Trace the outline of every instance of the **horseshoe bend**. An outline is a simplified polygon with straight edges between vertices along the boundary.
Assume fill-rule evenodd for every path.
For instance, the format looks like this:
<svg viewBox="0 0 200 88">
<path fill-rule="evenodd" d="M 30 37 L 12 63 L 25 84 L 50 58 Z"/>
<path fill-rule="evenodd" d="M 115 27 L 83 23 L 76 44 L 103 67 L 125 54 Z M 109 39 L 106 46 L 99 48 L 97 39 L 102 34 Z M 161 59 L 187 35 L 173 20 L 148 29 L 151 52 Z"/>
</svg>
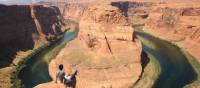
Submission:
<svg viewBox="0 0 200 88">
<path fill-rule="evenodd" d="M 0 88 L 199 88 L 200 62 L 200 28 L 200 1 L 196 0 L 110 0 L 43 0 L 25 1 L 21 0 L 13 1 L 5 0 L 0 2 L 0 29 Z"/>
</svg>

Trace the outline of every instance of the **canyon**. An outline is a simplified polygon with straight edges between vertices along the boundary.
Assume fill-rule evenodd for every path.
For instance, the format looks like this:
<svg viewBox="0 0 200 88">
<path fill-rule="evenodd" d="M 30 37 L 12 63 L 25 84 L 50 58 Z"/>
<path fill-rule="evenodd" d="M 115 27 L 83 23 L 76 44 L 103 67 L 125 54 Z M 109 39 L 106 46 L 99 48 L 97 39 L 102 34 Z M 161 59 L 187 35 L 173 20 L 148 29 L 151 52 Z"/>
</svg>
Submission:
<svg viewBox="0 0 200 88">
<path fill-rule="evenodd" d="M 11 63 L 18 51 L 26 51 L 34 48 L 42 44 L 42 42 L 44 43 L 48 41 L 48 37 L 51 35 L 57 35 L 63 32 L 64 32 L 64 27 L 60 20 L 61 18 L 59 15 L 58 8 L 54 7 L 34 6 L 5 6 L 1 5 L 1 11 L 3 11 L 3 13 L 1 15 L 2 20 L 1 21 L 1 29 L 2 27 L 1 33 L 3 33 L 4 34 L 0 36 L 1 38 L 1 49 L 5 50 L 4 54 L 1 55 L 1 61 L 3 62 L 9 60 L 11 60 L 12 61 L 4 62 L 7 63 Z"/>
<path fill-rule="evenodd" d="M 0 14 L 1 22 L 0 20 L 1 28 L 0 33 L 2 33 L 0 36 L 0 49 L 1 47 L 0 53 L 1 51 L 0 57 L 1 63 L 0 61 L 1 73 L 1 87 L 8 87 L 5 85 L 8 85 L 10 80 L 9 79 L 10 75 L 9 75 L 13 70 L 15 67 L 15 65 L 18 65 L 20 61 L 24 58 L 30 53 L 34 51 L 34 49 L 36 49 L 46 44 L 50 41 L 50 38 L 52 38 L 57 35 L 59 35 L 65 31 L 65 26 L 63 22 L 62 23 L 62 18 L 60 13 L 57 7 L 48 7 L 40 5 L 30 6 L 32 5 L 14 5 L 8 6 L 4 5 L 0 5 L 1 15 Z"/>
<path fill-rule="evenodd" d="M 171 11 L 171 7 L 177 10 L 181 10 L 180 12 L 173 12 L 176 14 L 182 14 L 181 11 L 185 11 L 184 14 L 190 15 L 190 18 L 194 18 L 196 24 L 198 24 L 196 15 L 198 15 L 198 4 L 197 6 L 198 1 L 190 1 L 192 2 L 186 0 L 179 5 L 175 3 L 178 3 L 182 1 L 168 1 L 164 2 L 148 1 L 139 1 L 133 2 L 135 1 L 118 0 L 120 1 L 109 1 L 101 2 L 101 4 L 92 3 L 92 2 L 88 3 L 87 1 L 82 3 L 73 3 L 70 5 L 66 5 L 67 10 L 62 11 L 67 15 L 63 15 L 68 19 L 71 19 L 79 22 L 79 26 L 80 28 L 78 38 L 74 43 L 73 41 L 71 46 L 71 41 L 68 47 L 74 47 L 74 45 L 80 45 L 76 43 L 76 41 L 81 41 L 81 46 L 87 49 L 87 54 L 91 54 L 92 58 L 98 58 L 94 60 L 99 62 L 99 58 L 102 58 L 102 54 L 107 57 L 110 57 L 105 52 L 109 52 L 115 57 L 117 57 L 114 55 L 127 56 L 127 55 L 121 52 L 116 54 L 114 53 L 122 49 L 112 49 L 112 47 L 123 45 L 119 43 L 113 46 L 112 43 L 113 39 L 122 40 L 124 41 L 129 40 L 128 33 L 124 34 L 119 34 L 118 28 L 124 29 L 120 27 L 115 28 L 116 26 L 123 25 L 129 29 L 128 25 L 132 25 L 136 28 L 144 25 L 143 32 L 149 33 L 162 39 L 163 36 L 171 37 L 171 39 L 179 39 L 179 37 L 170 35 L 166 32 L 171 32 L 167 30 L 172 30 L 181 26 L 179 25 L 175 26 L 172 21 L 176 21 L 176 17 L 172 17 L 175 15 L 168 15 L 174 13 Z M 74 66 L 73 69 L 77 68 L 80 69 L 79 64 L 83 67 L 82 63 L 85 64 L 84 60 L 72 60 L 68 59 L 69 61 L 67 67 L 71 69 L 69 72 L 73 72 L 70 66 Z M 95 86 L 92 86 L 92 88 L 100 88 L 100 86 L 107 88 L 113 87 L 116 88 L 124 88 L 117 85 L 112 85 L 112 83 L 106 82 L 106 84 L 100 82 L 100 83 Z M 61 56 L 55 57 L 60 60 L 51 63 L 60 63 L 64 61 L 60 58 L 65 58 L 68 57 L 64 55 L 64 51 L 70 50 L 71 51 L 78 49 L 72 48 L 74 49 L 68 48 L 61 51 Z M 186 51 L 196 58 L 195 55 L 199 55 L 198 52 L 198 43 L 195 43 L 196 46 L 192 54 L 187 49 Z M 123 16 L 113 14 L 111 13 L 115 13 L 115 10 L 110 11 L 107 9 L 111 8 L 114 9 L 114 7 L 118 7 L 119 11 Z M 86 84 L 79 83 L 82 79 L 78 77 L 78 81 L 77 86 L 83 88 L 87 85 L 91 86 L 93 84 Z M 183 21 L 176 22 L 185 26 L 188 22 L 189 17 Z M 106 41 L 99 40 L 98 37 L 107 37 Z M 190 44 L 185 44 L 193 47 L 192 42 L 194 45 L 194 41 L 189 40 Z M 107 42 L 108 46 L 102 44 L 102 42 L 106 42 L 109 41 L 111 43 Z M 198 81 L 195 85 L 191 84 L 194 87 L 198 87 Z M 140 85 L 135 87 L 142 87 L 148 88 L 148 84 L 146 87 Z M 191 32 L 185 31 L 185 33 L 190 34 L 194 36 Z M 163 39 L 169 41 L 173 44 L 173 41 L 167 39 Z M 102 13 L 108 12 L 110 12 L 102 16 Z M 184 38 L 185 34 L 179 34 Z M 127 47 L 126 53 L 130 52 Z M 94 53 L 95 52 L 96 57 L 92 57 Z M 197 9 L 193 9 L 193 6 L 196 6 Z M 166 31 L 163 31 L 162 28 L 166 28 Z M 185 47 L 178 46 L 185 50 Z M 191 70 L 192 75 L 191 77 L 195 76 Z M 194 21 L 189 23 L 194 25 Z M 158 15 L 159 11 L 162 11 L 159 13 L 163 15 Z M 114 29 L 117 33 L 116 35 L 114 31 L 112 31 Z M 132 36 L 135 37 L 135 31 Z M 125 18 L 123 19 L 115 19 L 117 18 Z M 162 33 L 164 34 L 156 35 L 156 34 Z M 82 55 L 79 51 L 78 55 Z M 71 58 L 70 54 L 66 54 Z M 138 70 L 140 74 L 142 70 Z M 84 73 L 80 73 L 81 77 Z M 78 66 L 74 63 L 79 63 Z M 95 67 L 90 68 L 95 70 Z M 108 78 L 113 76 L 108 75 Z M 130 30 L 136 30 L 131 28 L 130 28 Z M 102 35 L 101 32 L 106 33 Z M 79 56 L 84 58 L 86 56 Z M 109 35 L 110 30 L 112 33 Z M 106 46 L 108 51 L 105 50 Z M 135 82 L 132 81 L 132 84 L 134 84 Z M 194 35 L 198 36 L 198 33 Z M 74 55 L 73 58 L 77 58 Z M 107 86 L 101 86 L 103 85 L 109 85 Z M 41 86 L 43 87 L 45 85 L 40 85 Z M 170 22 L 172 22 L 172 27 Z M 54 69 L 56 67 L 54 64 Z M 51 74 L 56 75 L 54 74 L 50 72 Z M 100 54 L 99 56 L 99 52 L 101 52 Z M 91 71 L 95 74 L 95 72 Z M 108 62 L 109 60 L 105 61 Z M 123 71 L 126 73 L 128 72 Z M 135 75 L 137 74 L 132 73 Z M 96 65 L 94 64 L 92 66 Z M 169 8 L 169 13 L 168 11 Z M 185 18 L 180 18 L 183 19 Z M 103 47 L 100 46 L 105 46 Z M 184 58 L 186 57 L 181 57 Z M 82 72 L 82 68 L 81 71 Z"/>
<path fill-rule="evenodd" d="M 63 64 L 66 69 L 67 73 L 73 73 L 73 69 L 78 69 L 79 72 L 77 76 L 77 80 L 76 87 L 81 88 L 103 88 L 101 87 L 110 88 L 112 87 L 117 88 L 121 88 L 125 87 L 130 86 L 135 82 L 136 82 L 138 78 L 141 73 L 140 59 L 141 49 L 141 44 L 139 40 L 135 38 L 134 29 L 128 25 L 128 23 L 124 16 L 117 7 L 114 7 L 110 5 L 104 4 L 100 6 L 88 6 L 86 10 L 80 19 L 79 24 L 79 31 L 78 38 L 74 40 L 69 42 L 66 46 L 50 64 L 49 68 L 50 74 L 54 78 L 56 68 L 56 64 Z M 55 85 L 52 87 L 63 87 L 58 84 L 57 86 L 53 81 L 49 83 L 43 84 L 36 86 L 36 88 L 42 88 L 46 86 Z M 123 79 L 123 84 L 122 82 Z"/>
<path fill-rule="evenodd" d="M 199 43 L 199 19 L 200 15 L 199 10 L 199 5 L 194 5 L 190 3 L 186 4 L 185 3 L 179 4 L 173 4 L 173 3 L 169 5 L 167 3 L 166 7 L 165 5 L 159 6 L 155 9 L 153 9 L 149 16 L 148 20 L 145 26 L 144 30 L 155 35 L 163 38 L 169 41 L 174 43 L 183 48 L 187 51 L 199 61 L 200 55 L 198 52 L 200 51 L 199 47 L 200 47 L 198 43 Z"/>
<path fill-rule="evenodd" d="M 69 40 L 65 41 L 66 45 L 62 45 L 62 49 L 51 51 L 54 53 L 44 64 L 48 66 L 44 68 L 48 77 L 42 79 L 48 79 L 48 81 L 42 82 L 35 82 L 30 86 L 25 85 L 25 87 L 45 88 L 66 88 L 62 83 L 55 83 L 56 72 L 59 64 L 63 64 L 66 72 L 72 75 L 75 70 L 78 70 L 75 84 L 72 84 L 73 88 L 153 88 L 166 88 L 170 87 L 175 88 L 198 88 L 200 83 L 199 84 L 200 50 L 200 24 L 200 1 L 196 0 L 163 0 L 159 1 L 151 0 L 104 0 L 100 1 L 94 0 L 70 0 L 67 2 L 63 0 L 56 1 L 44 0 L 31 5 L 0 5 L 0 11 L 2 12 L 0 15 L 0 26 L 2 35 L 0 35 L 0 82 L 0 88 L 8 88 L 12 86 L 11 74 L 15 71 L 17 66 L 20 66 L 21 61 L 32 59 L 41 59 L 44 57 L 35 57 L 27 59 L 26 57 L 37 49 L 56 41 L 58 37 L 64 34 L 64 36 L 69 34 Z M 173 70 L 179 71 L 172 79 L 170 72 L 177 72 Z M 34 67 L 39 67 L 38 62 L 30 62 Z M 185 77 L 181 78 L 179 76 L 191 75 L 190 78 Z M 25 74 L 22 67 L 20 71 L 22 75 Z M 145 61 L 150 60 L 144 67 Z M 70 37 L 72 32 L 74 39 Z M 153 49 L 148 51 L 147 47 Z M 27 74 L 23 78 L 31 75 Z M 155 77 L 150 77 L 153 73 Z M 43 71 L 40 68 L 38 72 Z M 185 80 L 183 82 L 177 79 Z M 25 83 L 23 79 L 21 84 Z M 154 52 L 158 56 L 154 56 Z M 160 58 L 157 54 L 161 54 Z M 29 69 L 34 69 L 30 67 Z"/>
</svg>

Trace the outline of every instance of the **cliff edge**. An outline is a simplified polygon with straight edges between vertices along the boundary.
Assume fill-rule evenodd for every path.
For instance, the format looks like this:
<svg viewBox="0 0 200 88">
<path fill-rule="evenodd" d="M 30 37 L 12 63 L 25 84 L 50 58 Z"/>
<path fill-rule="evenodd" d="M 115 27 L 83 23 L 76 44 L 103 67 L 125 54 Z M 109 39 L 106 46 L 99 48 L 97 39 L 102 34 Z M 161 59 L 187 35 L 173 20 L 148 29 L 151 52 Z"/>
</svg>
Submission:
<svg viewBox="0 0 200 88">
<path fill-rule="evenodd" d="M 64 64 L 65 70 L 66 72 L 71 73 L 76 69 L 79 71 L 76 81 L 76 87 L 79 88 L 125 88 L 131 86 L 138 80 L 142 70 L 141 66 L 140 57 L 142 48 L 140 41 L 136 39 L 133 27 L 128 26 L 128 22 L 126 18 L 123 14 L 121 10 L 109 4 L 103 4 L 96 6 L 92 5 L 92 6 L 89 5 L 85 11 L 80 19 L 79 24 L 79 31 L 78 38 L 69 42 L 66 46 L 50 64 L 49 67 L 50 74 L 55 81 L 55 73 L 58 64 Z M 64 85 L 60 84 L 55 84 L 53 80 L 52 82 L 38 85 L 36 88 L 40 88 L 47 87 L 51 88 L 58 87 L 64 88 Z"/>
<path fill-rule="evenodd" d="M 1 84 L 0 82 L 0 87 L 7 88 L 10 84 L 9 80 L 10 74 L 14 69 L 14 65 L 18 65 L 19 61 L 20 61 L 33 51 L 36 49 L 49 42 L 49 37 L 56 36 L 64 32 L 65 28 L 63 24 L 61 19 L 61 15 L 57 7 L 50 6 L 36 5 L 0 5 L 0 13 L 1 11 L 0 18 L 0 46 L 1 50 L 0 51 L 0 78 Z"/>
</svg>

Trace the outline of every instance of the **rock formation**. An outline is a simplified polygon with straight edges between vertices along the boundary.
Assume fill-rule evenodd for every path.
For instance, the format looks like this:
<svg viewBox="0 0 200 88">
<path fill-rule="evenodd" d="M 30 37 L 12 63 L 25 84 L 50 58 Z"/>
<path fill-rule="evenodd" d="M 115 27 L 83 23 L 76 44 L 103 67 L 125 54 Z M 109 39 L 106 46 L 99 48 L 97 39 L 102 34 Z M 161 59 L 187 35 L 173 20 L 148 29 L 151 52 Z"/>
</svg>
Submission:
<svg viewBox="0 0 200 88">
<path fill-rule="evenodd" d="M 189 52 L 189 53 L 200 61 L 200 55 L 198 52 L 200 51 L 200 47 L 198 43 L 199 43 L 200 39 L 200 26 L 199 22 L 200 16 L 200 6 L 189 3 L 183 3 L 179 4 L 171 3 L 164 5 L 155 7 L 153 10 L 151 10 L 148 20 L 145 26 L 144 30 L 157 36 L 162 37 L 165 39 L 175 43 L 182 48 Z"/>
<path fill-rule="evenodd" d="M 134 36 L 134 31 L 128 24 L 132 25 L 145 24 L 144 31 L 153 35 L 164 39 L 176 44 L 181 48 L 189 52 L 189 53 L 200 61 L 200 53 L 199 55 L 200 47 L 199 43 L 200 37 L 200 32 L 199 28 L 200 26 L 199 22 L 200 18 L 200 6 L 199 0 L 135 0 L 134 2 L 130 0 L 102 0 L 100 5 L 99 4 L 92 3 L 93 5 L 88 4 L 84 7 L 82 3 L 75 4 L 75 3 L 66 5 L 64 13 L 66 19 L 70 18 L 79 22 L 80 31 L 77 39 L 70 42 L 50 64 L 50 74 L 54 77 L 54 73 L 56 69 L 56 63 L 65 63 L 66 70 L 70 73 L 72 72 L 72 68 L 77 68 L 80 72 L 77 78 L 77 87 L 80 88 L 102 88 L 100 87 L 107 88 L 125 88 L 131 84 L 135 82 L 141 72 L 141 68 L 139 63 L 141 50 L 141 45 Z M 45 86 L 52 85 L 55 87 L 61 86 L 53 83 L 47 83 L 47 84 L 36 86 L 41 88 Z M 97 0 L 78 0 L 85 3 L 93 1 L 97 3 Z M 104 5 L 106 1 L 107 5 Z"/>
<path fill-rule="evenodd" d="M 64 64 L 65 69 L 68 73 L 72 74 L 74 68 L 79 70 L 77 77 L 76 87 L 81 88 L 125 88 L 130 86 L 137 81 L 141 73 L 141 64 L 140 60 L 141 48 L 141 44 L 135 36 L 135 30 L 129 25 L 145 24 L 144 31 L 153 35 L 164 39 L 176 44 L 187 51 L 200 61 L 200 18 L 200 2 L 197 0 L 156 0 L 134 0 L 136 1 L 127 0 L 70 0 L 66 5 L 64 0 L 60 0 L 56 2 L 53 0 L 44 0 L 44 2 L 38 2 L 39 5 L 25 5 L 19 6 L 15 5 L 11 6 L 0 5 L 0 11 L 3 11 L 0 15 L 1 20 L 0 21 L 1 28 L 0 33 L 3 33 L 0 36 L 0 59 L 3 66 L 7 66 L 14 62 L 16 64 L 13 60 L 19 53 L 21 51 L 25 52 L 36 48 L 42 44 L 48 42 L 48 37 L 52 35 L 58 35 L 63 32 L 63 24 L 66 24 L 60 20 L 69 19 L 79 23 L 79 32 L 78 37 L 74 40 L 69 42 L 66 46 L 50 64 L 49 67 L 49 72 L 53 79 L 55 79 L 55 75 L 57 64 Z M 56 84 L 53 82 L 37 85 L 36 88 L 43 88 L 45 87 L 52 88 L 65 87 L 61 84 Z M 13 68 L 5 68 L 0 70 L 0 72 L 6 71 L 10 73 Z M 4 79 L 3 76 L 10 76 L 6 75 L 0 75 L 0 79 Z M 1 74 L 10 74 L 8 73 L 0 73 Z M 62 13 L 63 17 L 60 16 Z M 58 7 L 51 6 L 53 5 Z M 0 86 L 4 84 L 0 84 Z"/>
<path fill-rule="evenodd" d="M 64 64 L 65 69 L 68 73 L 72 73 L 74 69 L 80 70 L 77 76 L 76 87 L 79 88 L 125 88 L 130 86 L 137 81 L 141 72 L 140 53 L 141 55 L 141 43 L 135 38 L 134 31 L 133 27 L 128 26 L 128 22 L 126 18 L 120 9 L 109 4 L 102 4 L 97 6 L 91 5 L 93 6 L 88 6 L 80 20 L 79 25 L 79 31 L 78 38 L 68 43 L 67 45 L 59 54 L 50 64 L 49 70 L 51 76 L 55 79 L 56 64 L 60 63 Z M 51 85 L 51 87 L 64 87 L 63 85 L 57 84 L 57 85 L 52 82 L 51 83 L 47 83 L 36 86 L 36 88 L 42 88 Z"/>
<path fill-rule="evenodd" d="M 72 3 L 70 4 L 65 4 L 63 11 L 63 15 L 65 19 L 70 19 L 75 21 L 79 21 L 83 15 L 83 14 L 87 8 L 86 4 L 78 3 Z"/>
<path fill-rule="evenodd" d="M 118 7 L 122 12 L 123 10 L 123 14 L 127 17 L 129 24 L 133 25 L 140 24 L 144 24 L 146 20 L 146 19 L 148 16 L 150 10 L 153 5 L 154 7 L 154 3 L 150 2 L 143 2 L 127 1 L 115 1 L 117 2 L 112 2 L 111 5 Z"/>
<path fill-rule="evenodd" d="M 0 22 L 1 26 L 0 34 L 1 33 L 3 34 L 1 35 L 0 36 L 0 43 L 2 48 L 0 48 L 6 51 L 4 52 L 3 50 L 1 54 L 1 61 L 4 61 L 5 60 L 9 62 L 13 60 L 11 59 L 14 59 L 17 51 L 26 51 L 33 48 L 38 45 L 37 44 L 41 40 L 44 42 L 43 40 L 47 40 L 47 36 L 52 35 L 56 35 L 61 33 L 64 31 L 61 27 L 62 25 L 60 21 L 59 15 L 60 15 L 58 8 L 54 7 L 34 6 L 17 6 L 15 5 L 11 6 L 7 6 L 1 5 L 0 8 L 2 12 L 0 16 L 1 20 Z"/>
<path fill-rule="evenodd" d="M 95 6 L 89 7 L 87 11 L 82 18 L 79 25 L 80 29 L 78 38 L 80 43 L 87 52 L 87 54 L 91 56 L 91 60 L 93 60 L 89 63 L 96 63 L 97 66 L 90 66 L 91 70 L 91 75 L 87 77 L 87 73 L 80 74 L 80 80 L 85 80 L 91 77 L 96 79 L 97 81 L 93 79 L 89 79 L 93 84 L 88 83 L 87 86 L 95 87 L 98 88 L 103 87 L 110 88 L 108 87 L 121 88 L 131 86 L 138 78 L 139 75 L 141 71 L 140 62 L 140 57 L 141 47 L 140 42 L 139 44 L 137 40 L 135 40 L 134 29 L 133 29 L 129 26 L 127 21 L 121 10 L 116 7 L 114 7 L 110 5 L 98 5 L 100 6 Z M 87 72 L 87 69 L 80 69 L 82 70 Z M 104 73 L 104 75 L 100 75 L 97 73 Z M 119 75 L 125 73 L 128 75 Z M 120 81 L 124 80 L 124 82 L 123 83 Z M 85 77 L 86 78 L 81 78 L 81 77 Z M 114 79 L 118 79 L 119 80 L 114 80 Z M 104 80 L 104 76 L 105 74 L 105 78 Z M 98 84 L 98 80 L 100 83 Z M 104 63 L 104 65 L 101 64 Z M 121 62 L 116 62 L 119 61 Z"/>
<path fill-rule="evenodd" d="M 62 21 L 61 23 L 60 13 L 57 7 L 47 7 L 40 5 L 36 5 L 32 6 L 28 5 L 19 5 L 21 6 L 16 5 L 12 5 L 8 6 L 4 5 L 0 5 L 0 13 L 1 11 L 0 18 L 0 34 L 0 62 L 0 68 L 4 68 L 0 70 L 0 80 L 6 82 L 1 82 L 0 85 L 5 88 L 4 83 L 6 86 L 10 82 L 6 79 L 9 78 L 9 73 L 4 73 L 7 72 L 12 72 L 10 68 L 7 69 L 2 67 L 8 66 L 12 63 L 16 64 L 17 65 L 19 61 L 12 60 L 19 57 L 18 56 L 26 54 L 26 52 L 34 49 L 48 42 L 48 37 L 52 35 L 58 35 L 63 32 L 64 32 L 64 27 Z"/>
<path fill-rule="evenodd" d="M 88 8 L 87 13 L 86 11 L 80 22 L 80 26 L 79 24 L 80 29 L 78 38 L 79 38 L 82 43 L 83 46 L 85 46 L 85 48 L 90 49 L 96 54 L 98 54 L 98 52 L 102 52 L 99 54 L 104 54 L 102 55 L 109 54 L 114 54 L 114 52 L 116 51 L 112 50 L 112 45 L 110 45 L 111 40 L 112 41 L 115 42 L 115 40 L 122 41 L 130 41 L 130 42 L 134 39 L 133 35 L 133 31 L 135 31 L 130 27 L 126 26 L 127 24 L 127 22 L 123 14 L 121 14 L 120 10 L 119 10 L 115 7 L 109 6 L 96 6 Z M 101 56 L 100 58 L 102 58 Z"/>
<path fill-rule="evenodd" d="M 195 58 L 199 61 L 200 61 L 200 56 L 199 52 L 200 50 L 199 39 L 200 35 L 199 31 L 199 21 L 200 17 L 199 12 L 200 2 L 196 0 L 181 0 L 183 1 L 177 0 L 166 0 L 162 2 L 158 2 L 149 0 L 147 0 L 151 2 L 123 2 L 125 1 L 119 2 L 115 2 L 111 5 L 116 6 L 121 9 L 126 9 L 122 11 L 125 11 L 127 14 L 127 16 L 130 24 L 134 26 L 141 26 L 136 24 L 145 24 L 145 27 L 142 29 L 146 32 L 151 34 L 156 37 L 166 40 L 178 46 L 183 50 L 189 52 L 191 56 Z M 199 87 L 198 78 L 197 80 L 187 86 L 187 88 L 194 87 Z M 138 18 L 142 18 L 143 19 L 138 19 Z M 194 64 L 191 65 L 194 66 Z"/>
<path fill-rule="evenodd" d="M 175 0 L 169 0 L 161 2 L 159 2 L 151 0 L 147 1 L 148 0 L 134 1 L 125 1 L 121 1 L 111 2 L 112 5 L 117 7 L 122 10 L 125 15 L 128 19 L 129 24 L 133 25 L 144 24 L 145 24 L 145 26 L 144 30 L 147 32 L 152 34 L 156 36 L 163 37 L 167 40 L 172 41 L 170 42 L 175 42 L 181 47 L 187 50 L 190 54 L 196 58 L 200 58 L 200 54 L 196 53 L 199 51 L 199 47 L 200 47 L 198 43 L 199 41 L 199 8 L 200 6 L 198 5 L 200 2 L 197 0 L 187 0 L 181 1 L 183 0 L 179 0 L 173 1 Z"/>
</svg>

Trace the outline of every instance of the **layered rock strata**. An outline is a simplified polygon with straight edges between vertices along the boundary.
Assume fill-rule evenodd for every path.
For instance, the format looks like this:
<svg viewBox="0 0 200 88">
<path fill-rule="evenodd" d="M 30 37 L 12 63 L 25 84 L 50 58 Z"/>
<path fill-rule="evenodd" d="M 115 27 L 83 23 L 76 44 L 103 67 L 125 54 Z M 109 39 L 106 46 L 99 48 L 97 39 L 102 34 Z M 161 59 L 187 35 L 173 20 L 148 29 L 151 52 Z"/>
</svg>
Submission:
<svg viewBox="0 0 200 88">
<path fill-rule="evenodd" d="M 61 22 L 60 13 L 57 7 L 47 7 L 40 5 L 36 5 L 32 6 L 28 5 L 12 5 L 8 6 L 4 5 L 0 5 L 0 13 L 1 11 L 0 18 L 0 34 L 0 69 L 0 81 L 1 79 L 0 87 L 7 88 L 9 84 L 9 80 L 10 72 L 12 72 L 13 68 L 11 67 L 7 67 L 5 66 L 10 66 L 10 64 L 15 64 L 16 66 L 21 59 L 20 58 L 26 57 L 29 51 L 30 51 L 37 48 L 42 45 L 48 42 L 50 36 L 55 36 L 60 34 L 65 31 L 63 23 Z"/>
<path fill-rule="evenodd" d="M 83 14 L 87 8 L 87 5 L 82 3 L 72 3 L 68 4 L 65 4 L 64 8 L 63 9 L 63 15 L 65 19 L 69 19 L 79 22 L 77 21 L 81 21 L 80 20 L 83 15 Z"/>
<path fill-rule="evenodd" d="M 1 26 L 0 34 L 1 33 L 3 34 L 1 35 L 0 36 L 0 43 L 2 51 L 0 57 L 1 55 L 1 61 L 6 61 L 11 62 L 13 58 L 14 60 L 16 53 L 17 55 L 17 51 L 26 51 L 32 49 L 40 43 L 45 41 L 48 40 L 48 36 L 53 35 L 57 35 L 63 32 L 64 31 L 62 23 L 60 21 L 60 13 L 57 7 L 45 7 L 41 5 L 37 6 L 27 6 L 29 5 L 19 6 L 14 5 L 12 6 L 7 6 L 1 5 L 0 8 L 2 12 L 0 16 L 1 20 L 0 22 Z"/>
<path fill-rule="evenodd" d="M 111 5 L 118 7 L 122 12 L 123 10 L 123 13 L 127 18 L 130 25 L 145 24 L 146 20 L 148 16 L 149 12 L 151 9 L 155 4 L 156 3 L 150 2 L 143 2 L 127 1 L 115 1 L 117 2 L 112 2 Z"/>
<path fill-rule="evenodd" d="M 141 55 L 141 43 L 135 38 L 134 29 L 129 26 L 127 21 L 121 10 L 116 7 L 105 4 L 107 5 L 92 6 L 88 6 L 88 9 L 84 12 L 83 16 L 80 21 L 79 26 L 79 31 L 78 38 L 68 43 L 67 45 L 51 63 L 49 67 L 50 74 L 55 80 L 55 72 L 57 67 L 56 64 L 64 63 L 65 71 L 72 74 L 74 69 L 78 69 L 79 72 L 77 76 L 76 83 L 76 87 L 79 88 L 126 88 L 132 85 L 137 81 L 141 72 L 140 53 Z M 65 87 L 61 84 L 56 84 L 53 82 L 37 85 L 36 88 L 42 88 L 48 86 L 51 88 L 58 87 Z"/>
<path fill-rule="evenodd" d="M 184 3 L 180 4 L 170 3 L 172 4 L 168 4 L 156 7 L 156 8 L 151 11 L 147 22 L 144 29 L 146 31 L 153 34 L 153 35 L 161 37 L 176 44 L 190 53 L 193 57 L 197 58 L 198 61 L 200 61 L 200 54 L 198 53 L 200 50 L 200 45 L 198 44 L 200 41 L 200 26 L 199 22 L 200 18 L 200 6 L 194 3 L 193 4 L 189 3 Z"/>
</svg>

